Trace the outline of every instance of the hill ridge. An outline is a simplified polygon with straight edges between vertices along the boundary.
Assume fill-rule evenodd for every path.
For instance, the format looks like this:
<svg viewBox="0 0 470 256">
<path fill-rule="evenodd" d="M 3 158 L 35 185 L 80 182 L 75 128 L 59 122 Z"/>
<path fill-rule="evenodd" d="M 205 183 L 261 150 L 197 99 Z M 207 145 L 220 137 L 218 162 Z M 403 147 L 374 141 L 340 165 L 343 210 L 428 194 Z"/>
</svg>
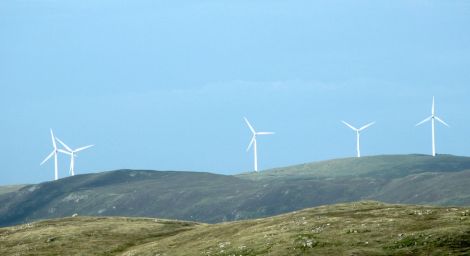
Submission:
<svg viewBox="0 0 470 256">
<path fill-rule="evenodd" d="M 56 218 L 75 214 L 97 216 L 129 216 L 154 217 L 213 223 L 235 220 L 240 220 L 271 216 L 300 209 L 321 205 L 364 200 L 377 200 L 391 203 L 457 205 L 470 205 L 470 158 L 447 155 L 439 155 L 434 158 L 422 155 L 390 155 L 386 156 L 372 156 L 359 159 L 348 158 L 280 168 L 267 172 L 232 175 L 222 175 L 204 172 L 191 172 L 136 170 L 125 169 L 100 173 L 79 175 L 55 181 L 25 186 L 15 192 L 0 195 L 0 226 L 14 225 L 41 219 Z"/>
</svg>

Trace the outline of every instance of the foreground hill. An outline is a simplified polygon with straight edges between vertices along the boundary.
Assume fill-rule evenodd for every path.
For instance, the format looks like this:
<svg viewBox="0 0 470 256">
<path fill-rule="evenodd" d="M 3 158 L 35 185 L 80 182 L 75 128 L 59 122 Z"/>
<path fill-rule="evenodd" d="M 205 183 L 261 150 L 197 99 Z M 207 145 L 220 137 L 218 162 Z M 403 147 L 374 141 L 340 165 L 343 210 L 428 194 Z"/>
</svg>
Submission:
<svg viewBox="0 0 470 256">
<path fill-rule="evenodd" d="M 0 226 L 14 225 L 40 219 L 66 217 L 75 214 L 91 216 L 132 216 L 165 218 L 212 223 L 270 216 L 320 205 L 366 200 L 376 200 L 393 203 L 452 205 L 470 206 L 470 158 L 445 155 L 434 157 L 419 155 L 398 155 L 340 159 L 233 176 L 193 172 L 171 172 L 124 170 L 74 176 L 56 181 L 26 186 L 14 192 L 0 195 Z"/>
<path fill-rule="evenodd" d="M 77 217 L 44 221 L 6 228 L 0 228 L 0 255 L 196 255 L 428 255 L 470 255 L 470 208 L 437 207 L 404 205 L 391 205 L 368 201 L 319 207 L 268 218 L 217 224 L 202 224 L 189 222 L 142 218 L 94 217 Z"/>
</svg>

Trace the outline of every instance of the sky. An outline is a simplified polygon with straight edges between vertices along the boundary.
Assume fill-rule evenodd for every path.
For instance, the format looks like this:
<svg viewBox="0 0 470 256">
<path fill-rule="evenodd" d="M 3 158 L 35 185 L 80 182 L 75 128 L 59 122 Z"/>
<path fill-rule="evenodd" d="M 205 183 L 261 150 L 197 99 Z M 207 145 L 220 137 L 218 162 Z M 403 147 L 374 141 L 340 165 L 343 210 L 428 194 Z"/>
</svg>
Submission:
<svg viewBox="0 0 470 256">
<path fill-rule="evenodd" d="M 364 0 L 353 1 L 339 0 L 318 1 L 304 0 L 202 0 L 198 1 L 120 0 L 2 0 L 0 7 L 0 185 L 35 183 L 53 180 L 53 161 L 38 165 L 52 150 L 49 128 L 53 129 L 57 137 L 73 148 L 94 144 L 93 148 L 79 153 L 76 163 L 76 174 L 122 169 L 205 171 L 223 174 L 234 174 L 253 170 L 253 153 L 245 151 L 252 135 L 243 120 L 245 115 L 257 130 L 277 132 L 273 135 L 258 137 L 259 169 L 266 169 L 331 159 L 355 156 L 355 134 L 341 120 L 359 127 L 373 120 L 377 123 L 361 134 L 361 150 L 363 155 L 431 153 L 431 124 L 414 127 L 417 123 L 430 115 L 432 96 L 436 97 L 436 114 L 450 124 L 449 128 L 437 124 L 437 153 L 469 156 L 470 97 L 470 2 L 465 0 L 402 0 L 386 1 Z M 65 155 L 59 155 L 59 177 L 68 177 L 69 158 Z"/>
</svg>

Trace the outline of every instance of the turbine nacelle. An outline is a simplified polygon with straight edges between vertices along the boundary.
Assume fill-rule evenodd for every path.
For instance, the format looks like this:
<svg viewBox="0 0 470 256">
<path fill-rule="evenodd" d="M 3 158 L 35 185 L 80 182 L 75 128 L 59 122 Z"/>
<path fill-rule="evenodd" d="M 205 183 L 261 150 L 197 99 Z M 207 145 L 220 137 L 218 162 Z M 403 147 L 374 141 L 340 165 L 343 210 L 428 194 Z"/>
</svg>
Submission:
<svg viewBox="0 0 470 256">
<path fill-rule="evenodd" d="M 345 124 L 345 125 L 349 127 L 353 130 L 357 132 L 360 132 L 375 124 L 375 121 L 367 124 L 363 126 L 360 128 L 356 128 L 348 123 L 344 121 L 341 122 Z"/>
<path fill-rule="evenodd" d="M 58 151 L 65 154 L 69 155 L 71 157 L 70 168 L 70 175 L 74 176 L 74 168 L 75 158 L 77 157 L 76 153 L 77 153 L 84 150 L 94 146 L 95 145 L 90 145 L 78 148 L 74 150 L 72 149 L 62 141 L 58 138 L 56 136 L 56 140 L 66 149 L 59 149 Z"/>
<path fill-rule="evenodd" d="M 246 150 L 247 151 L 249 151 L 252 146 L 254 146 L 254 167 L 256 173 L 258 171 L 257 152 L 257 143 L 256 139 L 257 135 L 269 135 L 276 134 L 273 132 L 256 132 L 256 131 L 247 119 L 245 116 L 244 119 L 246 123 L 253 135 L 252 134 L 252 138 Z"/>
<path fill-rule="evenodd" d="M 432 156 L 434 156 L 436 155 L 435 136 L 435 120 L 448 127 L 449 127 L 449 125 L 437 116 L 435 114 L 435 99 L 433 95 L 431 114 L 432 115 L 428 117 L 422 121 L 415 125 L 415 126 L 419 126 L 427 122 L 431 121 L 432 133 Z"/>
<path fill-rule="evenodd" d="M 256 136 L 259 135 L 269 135 L 276 134 L 273 132 L 256 132 L 256 131 L 247 119 L 245 116 L 244 119 L 249 128 L 253 135 L 251 140 L 247 148 L 247 152 L 248 151 L 256 140 Z"/>
<path fill-rule="evenodd" d="M 340 121 L 344 124 L 350 128 L 354 131 L 356 132 L 357 142 L 357 157 L 359 157 L 361 156 L 360 149 L 360 132 L 361 132 L 366 129 L 375 124 L 375 121 L 367 124 L 359 128 L 357 128 L 348 123 L 344 121 Z"/>
<path fill-rule="evenodd" d="M 52 139 L 53 151 L 39 164 L 42 165 L 54 156 L 54 179 L 57 180 L 58 178 L 58 155 L 58 150 L 54 134 L 52 130 L 53 129 L 50 129 L 51 139 Z"/>
</svg>

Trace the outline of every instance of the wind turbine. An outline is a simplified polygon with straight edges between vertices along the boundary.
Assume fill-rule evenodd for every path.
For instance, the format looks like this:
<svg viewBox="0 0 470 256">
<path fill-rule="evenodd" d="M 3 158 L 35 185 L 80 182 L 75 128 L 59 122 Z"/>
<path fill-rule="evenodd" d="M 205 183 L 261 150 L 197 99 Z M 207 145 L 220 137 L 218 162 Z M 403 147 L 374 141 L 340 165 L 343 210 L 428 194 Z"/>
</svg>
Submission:
<svg viewBox="0 0 470 256">
<path fill-rule="evenodd" d="M 244 119 L 246 123 L 251 131 L 253 135 L 251 140 L 247 148 L 247 150 L 248 152 L 251 147 L 253 144 L 254 158 L 254 168 L 255 172 L 258 172 L 258 168 L 257 151 L 257 145 L 256 136 L 259 135 L 270 135 L 275 133 L 273 132 L 256 132 L 252 125 L 249 122 L 245 116 Z"/>
<path fill-rule="evenodd" d="M 361 157 L 360 148 L 360 135 L 361 131 L 362 131 L 371 126 L 376 123 L 374 122 L 372 122 L 358 129 L 348 123 L 344 121 L 341 122 L 345 124 L 345 125 L 349 127 L 356 132 L 357 140 L 357 156 L 358 158 Z"/>
<path fill-rule="evenodd" d="M 62 153 L 64 153 L 70 155 L 71 159 L 70 164 L 70 175 L 73 176 L 74 176 L 74 166 L 76 154 L 77 153 L 84 150 L 94 146 L 95 145 L 90 145 L 78 148 L 74 150 L 73 150 L 58 138 L 56 138 L 57 140 L 66 150 L 61 149 L 57 150 Z"/>
<path fill-rule="evenodd" d="M 431 116 L 425 119 L 416 125 L 417 126 L 418 126 L 429 121 L 431 121 L 432 127 L 432 155 L 433 157 L 436 156 L 435 137 L 435 120 L 436 120 L 441 123 L 448 127 L 449 127 L 449 125 L 435 115 L 435 104 L 434 95 L 433 97 L 432 108 L 431 112 Z"/>
<path fill-rule="evenodd" d="M 41 163 L 40 165 L 42 165 L 47 161 L 53 156 L 54 156 L 54 172 L 55 180 L 58 180 L 58 150 L 56 142 L 52 129 L 50 129 L 51 136 L 52 140 L 53 150 Z"/>
</svg>

